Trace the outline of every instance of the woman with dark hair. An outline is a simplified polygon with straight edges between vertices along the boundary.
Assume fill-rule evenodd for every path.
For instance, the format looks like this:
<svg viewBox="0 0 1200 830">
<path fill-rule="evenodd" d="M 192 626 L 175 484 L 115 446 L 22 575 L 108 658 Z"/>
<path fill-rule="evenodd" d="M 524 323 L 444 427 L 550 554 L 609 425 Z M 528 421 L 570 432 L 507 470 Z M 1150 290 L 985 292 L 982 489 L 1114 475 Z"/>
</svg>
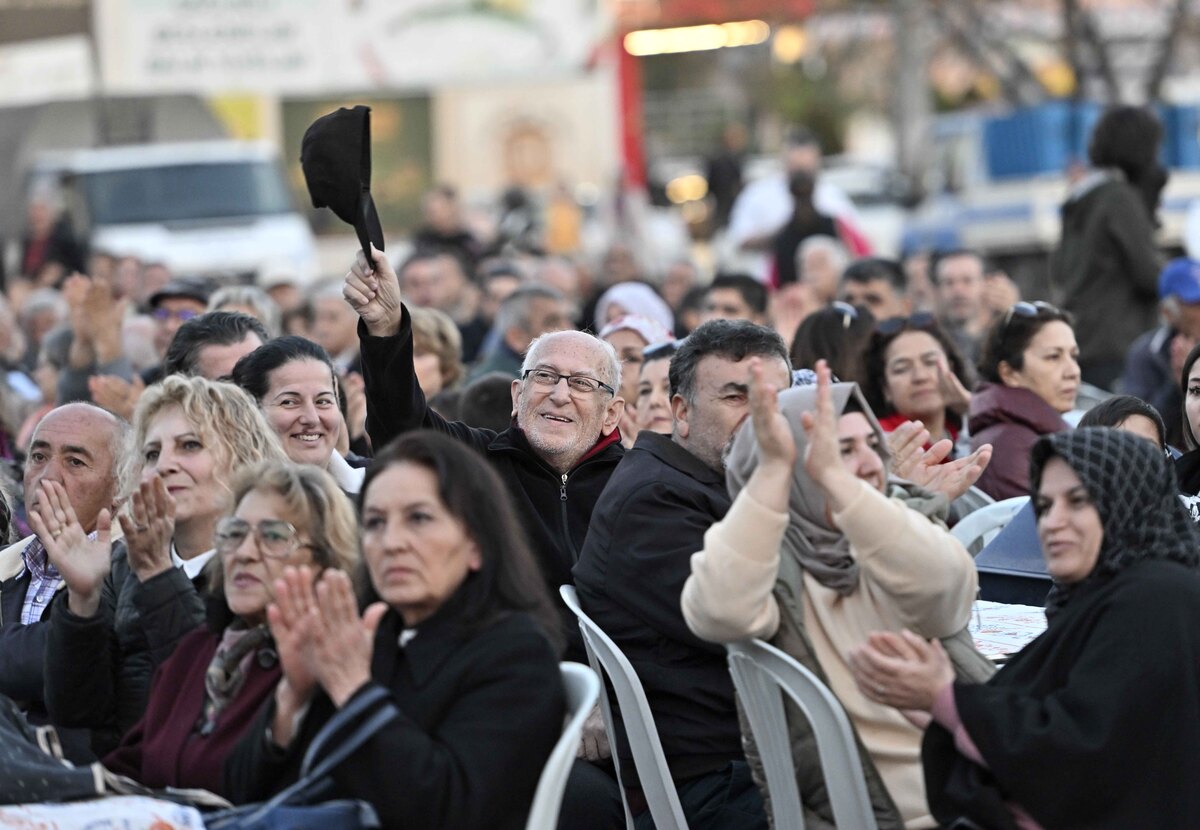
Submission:
<svg viewBox="0 0 1200 830">
<path fill-rule="evenodd" d="M 329 472 L 347 494 L 357 493 L 362 481 L 362 471 L 353 468 L 337 450 L 338 438 L 346 427 L 340 407 L 340 390 L 333 362 L 323 347 L 303 337 L 286 335 L 268 341 L 237 362 L 229 379 L 256 399 L 269 423 L 278 436 L 289 458 L 297 463 L 314 465 Z"/>
<path fill-rule="evenodd" d="M 1168 175 L 1157 160 L 1163 131 L 1154 113 L 1145 107 L 1119 106 L 1108 109 L 1093 129 L 1088 151 L 1091 170 L 1073 186 L 1062 211 L 1062 237 L 1051 263 L 1051 276 L 1063 297 L 1063 307 L 1073 314 L 1079 331 L 1082 376 L 1088 382 L 1108 389 L 1120 376 L 1128 349 L 1138 336 L 1154 327 L 1158 319 L 1158 278 L 1162 262 L 1155 243 L 1155 212 Z"/>
<path fill-rule="evenodd" d="M 1079 421 L 1078 427 L 1108 427 L 1125 430 L 1144 437 L 1153 442 L 1161 449 L 1167 449 L 1166 427 L 1162 417 L 1156 408 L 1140 398 L 1130 395 L 1117 395 L 1104 401 L 1088 410 Z"/>
<path fill-rule="evenodd" d="M 1197 437 L 1200 433 L 1200 354 L 1200 345 L 1196 345 L 1186 357 L 1182 367 L 1180 382 L 1183 396 L 1182 430 L 1186 452 L 1174 462 L 1181 493 L 1188 504 L 1194 519 L 1200 523 L 1200 441 Z"/>
<path fill-rule="evenodd" d="M 969 426 L 973 449 L 990 442 L 996 451 L 976 486 L 997 500 L 1028 493 L 1029 452 L 1040 436 L 1070 428 L 1061 415 L 1073 409 L 1080 381 L 1079 356 L 1070 315 L 1047 303 L 1018 302 L 994 324 L 985 341 L 979 368 L 983 383 L 972 397 L 969 413 Z"/>
<path fill-rule="evenodd" d="M 864 394 L 874 410 L 880 414 L 880 426 L 889 433 L 908 421 L 919 421 L 930 436 L 925 446 L 946 439 L 956 442 L 971 401 L 970 387 L 973 383 L 966 365 L 952 341 L 943 331 L 932 314 L 919 313 L 910 317 L 891 318 L 877 324 L 863 355 Z"/>
<path fill-rule="evenodd" d="M 1152 443 L 1122 430 L 1087 428 L 1040 438 L 1032 452 L 1031 490 L 1040 541 L 1054 586 L 1047 601 L 1048 630 L 1018 653 L 986 685 L 957 681 L 941 646 L 911 632 L 874 632 L 850 657 L 856 683 L 866 697 L 907 712 L 932 714 L 921 749 L 929 804 L 940 825 L 997 828 L 1067 828 L 1200 827 L 1200 759 L 1195 750 L 1200 741 L 1200 573 L 1200 538 L 1180 503 L 1166 458 Z"/>
<path fill-rule="evenodd" d="M 790 355 L 793 367 L 797 369 L 813 369 L 819 360 L 826 360 L 837 380 L 845 382 L 858 381 L 861 369 L 860 362 L 862 353 L 874 327 L 875 319 L 867 308 L 836 301 L 807 316 L 799 325 L 792 340 Z"/>
<path fill-rule="evenodd" d="M 362 545 L 369 605 L 360 617 L 348 576 L 331 570 L 315 581 L 309 568 L 290 569 L 276 585 L 276 604 L 268 615 L 284 675 L 272 700 L 226 765 L 226 784 L 236 802 L 262 799 L 294 782 L 308 745 L 333 712 L 374 689 L 385 688 L 388 699 L 363 714 L 368 719 L 390 700 L 401 713 L 333 772 L 330 797 L 365 799 L 375 807 L 385 828 L 523 828 L 541 770 L 560 732 L 565 704 L 555 653 L 559 638 L 555 616 L 501 480 L 474 450 L 441 434 L 420 430 L 400 437 L 377 456 L 361 491 Z"/>
</svg>

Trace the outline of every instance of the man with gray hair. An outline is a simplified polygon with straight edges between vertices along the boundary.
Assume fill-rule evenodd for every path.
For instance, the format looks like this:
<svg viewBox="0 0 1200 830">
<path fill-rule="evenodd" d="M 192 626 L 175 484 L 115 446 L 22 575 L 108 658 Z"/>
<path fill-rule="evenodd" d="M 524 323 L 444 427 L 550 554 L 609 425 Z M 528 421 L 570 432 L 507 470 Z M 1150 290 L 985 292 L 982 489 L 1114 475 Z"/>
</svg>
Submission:
<svg viewBox="0 0 1200 830">
<path fill-rule="evenodd" d="M 619 395 L 621 365 L 612 347 L 591 335 L 576 331 L 558 331 L 545 334 L 529 343 L 519 376 L 511 385 L 513 424 L 501 433 L 447 421 L 430 409 L 414 373 L 412 325 L 394 270 L 383 255 L 376 253 L 373 267 L 361 252 L 345 279 L 344 296 L 361 318 L 358 329 L 368 407 L 367 428 L 373 446 L 380 448 L 405 431 L 428 428 L 447 433 L 475 447 L 491 461 L 511 493 L 548 587 L 556 597 L 558 586 L 571 582 L 571 568 L 579 557 L 596 501 L 623 454 L 617 425 L 625 404 Z M 564 631 L 577 630 L 572 618 Z"/>
<path fill-rule="evenodd" d="M 471 370 L 469 380 L 494 372 L 501 372 L 516 378 L 521 371 L 525 355 L 533 341 L 545 334 L 570 328 L 570 318 L 565 300 L 559 291 L 547 285 L 531 284 L 517 289 L 501 303 L 494 325 L 494 330 L 499 335 L 496 348 Z"/>
<path fill-rule="evenodd" d="M 65 494 L 84 532 L 94 534 L 106 510 L 110 521 L 124 491 L 121 478 L 127 471 L 126 457 L 129 427 L 125 421 L 92 404 L 78 402 L 61 405 L 45 415 L 33 430 L 22 482 L 27 511 L 48 513 L 49 507 L 43 504 L 52 485 L 58 485 Z M 48 631 L 47 608 L 54 597 L 64 586 L 63 580 L 49 561 L 42 541 L 34 534 L 0 550 L 0 692 L 18 702 L 34 721 L 46 722 L 44 703 L 44 659 Z"/>
</svg>

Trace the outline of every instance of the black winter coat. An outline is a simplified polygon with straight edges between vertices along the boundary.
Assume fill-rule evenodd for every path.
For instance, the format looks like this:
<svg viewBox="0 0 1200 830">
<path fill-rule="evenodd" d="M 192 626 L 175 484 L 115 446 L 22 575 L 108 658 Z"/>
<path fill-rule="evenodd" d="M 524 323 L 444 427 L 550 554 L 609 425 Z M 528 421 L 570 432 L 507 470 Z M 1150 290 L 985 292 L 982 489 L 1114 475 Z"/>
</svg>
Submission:
<svg viewBox="0 0 1200 830">
<path fill-rule="evenodd" d="M 1200 758 L 1195 750 L 1200 743 L 1200 575 L 1190 568 L 1165 560 L 1146 560 L 1104 581 L 1084 588 L 1051 620 L 1047 631 L 1023 649 L 985 685 L 954 684 L 954 697 L 961 723 L 988 765 L 986 770 L 957 752 L 952 734 L 934 722 L 926 732 L 922 752 L 929 802 L 935 817 L 945 824 L 964 814 L 986 828 L 1016 828 L 1006 802 L 1016 802 L 1044 828 L 1179 828 L 1200 826 Z"/>
<path fill-rule="evenodd" d="M 92 618 L 80 618 L 69 610 L 65 592 L 53 603 L 46 649 L 46 705 L 55 726 L 92 728 L 92 747 L 100 757 L 116 747 L 120 739 L 145 713 L 153 672 L 167 659 L 184 636 L 205 622 L 205 607 L 197 588 L 181 568 L 174 567 L 142 583 L 128 564 L 125 543 L 118 541 L 113 546 L 112 568 L 104 583 L 100 608 Z"/>
<path fill-rule="evenodd" d="M 519 830 L 524 824 L 540 774 L 561 730 L 566 702 L 555 657 L 539 625 L 526 614 L 509 614 L 475 634 L 465 634 L 453 625 L 453 614 L 438 613 L 416 628 L 417 635 L 402 648 L 397 645 L 403 624 L 398 614 L 389 610 L 376 633 L 370 682 L 356 693 L 381 683 L 402 714 L 334 770 L 332 798 L 357 798 L 373 804 L 385 828 L 439 828 L 443 830 Z M 225 790 L 235 804 L 261 800 L 297 781 L 300 762 L 308 745 L 335 710 L 327 696 L 316 697 L 296 739 L 284 751 L 268 743 L 266 735 L 275 711 L 273 699 L 225 763 Z M 361 717 L 365 721 L 377 712 L 373 708 Z"/>
<path fill-rule="evenodd" d="M 552 596 L 557 599 L 559 586 L 571 583 L 571 568 L 579 558 L 597 500 L 624 454 L 618 430 L 603 438 L 568 474 L 560 474 L 538 457 L 523 433 L 515 424 L 503 432 L 472 428 L 462 423 L 446 421 L 428 406 L 413 369 L 413 345 L 410 315 L 405 307 L 398 333 L 387 337 L 371 337 L 360 321 L 359 333 L 368 410 L 367 428 L 376 452 L 404 432 L 425 427 L 446 433 L 476 448 L 488 458 L 507 486 Z M 567 631 L 577 630 L 572 618 Z"/>
<path fill-rule="evenodd" d="M 723 476 L 667 437 L 644 430 L 613 475 L 595 510 L 592 527 L 573 577 L 583 610 L 622 648 L 643 684 L 673 777 L 678 781 L 718 770 L 733 760 L 744 759 L 732 685 L 723 647 L 698 639 L 685 624 L 680 603 L 682 589 L 690 573 L 690 557 L 703 548 L 704 533 L 727 513 L 731 503 Z M 634 769 L 623 729 L 617 728 L 622 769 Z"/>
</svg>

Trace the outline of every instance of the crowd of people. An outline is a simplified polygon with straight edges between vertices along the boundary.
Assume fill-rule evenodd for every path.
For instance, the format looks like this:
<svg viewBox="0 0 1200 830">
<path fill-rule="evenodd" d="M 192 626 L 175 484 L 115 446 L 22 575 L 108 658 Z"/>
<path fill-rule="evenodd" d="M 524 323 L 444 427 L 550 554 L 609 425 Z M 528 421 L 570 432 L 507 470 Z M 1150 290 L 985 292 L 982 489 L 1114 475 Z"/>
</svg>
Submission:
<svg viewBox="0 0 1200 830">
<path fill-rule="evenodd" d="M 1144 145 L 1158 140 L 1144 110 L 1108 112 L 1092 137 L 1092 171 L 1073 191 L 1064 218 L 1062 306 L 1029 298 L 974 250 L 923 251 L 899 261 L 873 255 L 852 204 L 820 178 L 820 149 L 802 132 L 787 145 L 784 173 L 727 195 L 728 238 L 755 267 L 709 275 L 689 259 L 654 268 L 619 240 L 596 261 L 540 250 L 533 237 L 491 245 L 466 227 L 452 187 L 437 188 L 405 257 L 360 250 L 344 277 L 301 287 L 290 274 L 264 269 L 257 286 L 216 286 L 121 252 L 78 252 L 40 206 L 19 274 L 7 280 L 1 327 L 0 450 L 7 464 L 0 525 L 0 690 L 32 724 L 53 724 L 71 761 L 95 762 L 152 788 L 204 788 L 238 805 L 264 800 L 294 783 L 320 729 L 357 700 L 362 724 L 391 706 L 399 711 L 333 771 L 328 797 L 369 801 L 387 828 L 521 828 L 567 709 L 558 660 L 587 661 L 574 615 L 557 599 L 559 585 L 574 585 L 583 609 L 626 654 L 644 689 L 679 800 L 691 828 L 767 828 L 763 761 L 741 722 L 723 643 L 761 637 L 796 659 L 827 685 L 848 713 L 878 827 L 1189 827 L 1200 823 L 1189 758 L 1200 741 L 1200 653 L 1190 650 L 1200 626 L 1200 261 L 1162 261 L 1151 236 L 1161 177 Z M 1027 495 L 1048 574 L 1047 630 L 1000 669 L 976 649 L 969 627 L 980 582 L 971 556 L 948 528 L 981 503 Z M 654 827 L 622 726 L 627 713 L 589 713 L 562 804 L 560 828 Z M 789 704 L 787 725 L 807 827 L 834 826 L 811 725 Z M 1113 328 L 1095 308 L 1135 302 L 1161 310 Z M 1122 288 L 1097 298 L 1088 268 Z"/>
</svg>

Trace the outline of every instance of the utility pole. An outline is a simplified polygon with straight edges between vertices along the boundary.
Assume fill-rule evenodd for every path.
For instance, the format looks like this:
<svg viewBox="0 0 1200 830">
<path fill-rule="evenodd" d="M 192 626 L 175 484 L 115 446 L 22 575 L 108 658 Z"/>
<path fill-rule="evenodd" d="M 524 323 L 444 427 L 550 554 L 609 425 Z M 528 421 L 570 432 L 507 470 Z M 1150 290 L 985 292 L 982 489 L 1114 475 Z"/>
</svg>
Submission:
<svg viewBox="0 0 1200 830">
<path fill-rule="evenodd" d="M 928 159 L 929 134 L 932 124 L 932 107 L 927 68 L 933 40 L 930 20 L 925 0 L 893 0 L 893 16 L 895 59 L 892 107 L 893 121 L 897 142 L 897 166 L 920 189 Z"/>
</svg>

